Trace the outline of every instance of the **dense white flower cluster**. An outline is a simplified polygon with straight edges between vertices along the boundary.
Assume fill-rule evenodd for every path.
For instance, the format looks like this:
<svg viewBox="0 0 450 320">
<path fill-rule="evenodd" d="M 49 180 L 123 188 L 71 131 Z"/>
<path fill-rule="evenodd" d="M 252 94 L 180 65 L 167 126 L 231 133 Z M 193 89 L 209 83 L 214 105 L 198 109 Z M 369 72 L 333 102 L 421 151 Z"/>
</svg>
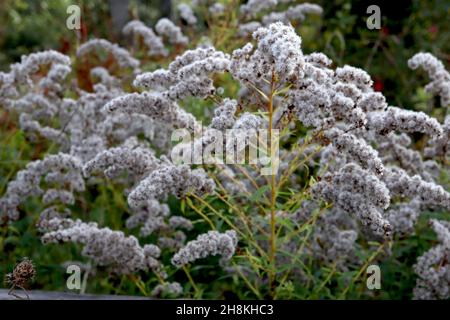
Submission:
<svg viewBox="0 0 450 320">
<path fill-rule="evenodd" d="M 252 35 L 258 43 L 257 50 L 262 55 L 263 63 L 269 63 L 274 60 L 274 68 L 277 75 L 280 79 L 289 78 L 294 72 L 298 72 L 301 70 L 303 63 L 303 58 L 301 50 L 301 39 L 295 32 L 291 26 L 284 26 L 279 23 L 275 23 L 266 28 L 260 28 Z"/>
<path fill-rule="evenodd" d="M 211 127 L 215 129 L 223 131 L 232 127 L 235 124 L 234 115 L 237 109 L 237 101 L 229 98 L 225 98 L 220 105 L 215 108 L 214 112 L 214 116 L 211 121 Z"/>
<path fill-rule="evenodd" d="M 55 51 L 50 50 L 31 54 L 27 56 L 22 56 L 20 63 L 13 64 L 9 73 L 0 73 L 0 104 L 8 109 L 20 114 L 19 119 L 20 128 L 27 134 L 27 138 L 34 141 L 43 138 L 53 141 L 62 146 L 65 152 L 69 144 L 67 137 L 60 129 L 52 127 L 52 119 L 60 117 L 63 107 L 60 96 L 65 88 L 63 83 L 66 77 L 71 70 L 69 57 Z M 49 68 L 45 75 L 41 77 L 39 81 L 34 80 L 38 71 L 41 72 Z"/>
<path fill-rule="evenodd" d="M 199 235 L 196 240 L 188 242 L 185 247 L 184 247 L 173 256 L 171 263 L 177 267 L 181 267 L 196 260 L 210 256 L 221 255 L 221 262 L 224 263 L 231 259 L 236 249 L 238 240 L 235 230 L 229 230 L 224 233 L 220 233 L 216 231 L 210 231 L 207 233 Z"/>
<path fill-rule="evenodd" d="M 249 130 L 261 128 L 264 121 L 262 118 L 257 115 L 247 112 L 245 112 L 236 120 L 233 126 L 234 129 L 240 129 Z"/>
<path fill-rule="evenodd" d="M 445 107 L 450 105 L 450 74 L 445 68 L 442 62 L 430 53 L 418 53 L 408 60 L 408 66 L 413 70 L 417 69 L 421 67 L 427 72 L 429 77 L 432 81 L 425 87 L 426 91 L 441 96 L 441 104 Z"/>
<path fill-rule="evenodd" d="M 428 251 L 418 258 L 417 262 L 414 266 L 414 269 L 418 276 L 416 287 L 414 289 L 414 298 L 419 300 L 442 299 L 450 299 L 450 222 L 447 221 L 431 220 L 430 223 L 438 237 L 439 243 Z"/>
<path fill-rule="evenodd" d="M 232 56 L 231 71 L 232 75 L 244 84 L 259 82 L 262 79 L 270 80 L 274 76 L 282 81 L 302 73 L 304 61 L 303 55 L 301 49 L 301 39 L 295 32 L 292 26 L 286 26 L 280 23 L 275 23 L 266 28 L 260 28 L 252 34 L 254 38 L 258 43 L 257 47 L 253 52 L 253 46 L 249 43 L 242 48 L 234 51 Z"/>
</svg>

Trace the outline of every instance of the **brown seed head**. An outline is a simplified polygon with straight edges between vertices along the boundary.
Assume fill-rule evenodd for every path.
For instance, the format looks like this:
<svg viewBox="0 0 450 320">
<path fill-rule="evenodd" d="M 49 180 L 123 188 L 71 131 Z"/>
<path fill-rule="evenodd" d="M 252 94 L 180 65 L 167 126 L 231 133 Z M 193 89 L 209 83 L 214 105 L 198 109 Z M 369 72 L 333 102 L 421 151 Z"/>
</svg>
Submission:
<svg viewBox="0 0 450 320">
<path fill-rule="evenodd" d="M 17 287 L 23 287 L 36 276 L 36 271 L 33 264 L 31 260 L 25 257 L 22 261 L 15 266 L 13 272 L 6 275 L 6 282 Z"/>
</svg>

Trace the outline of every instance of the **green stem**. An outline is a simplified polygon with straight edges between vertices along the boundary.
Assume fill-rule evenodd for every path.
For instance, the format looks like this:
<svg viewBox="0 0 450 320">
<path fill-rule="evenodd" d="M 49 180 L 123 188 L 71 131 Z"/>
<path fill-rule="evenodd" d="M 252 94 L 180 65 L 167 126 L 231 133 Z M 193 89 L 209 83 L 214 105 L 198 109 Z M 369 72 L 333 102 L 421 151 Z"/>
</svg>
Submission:
<svg viewBox="0 0 450 320">
<path fill-rule="evenodd" d="M 275 218 L 276 210 L 275 212 L 276 194 L 276 177 L 274 173 L 274 159 L 272 159 L 271 167 L 272 173 L 271 171 L 270 189 L 271 187 L 270 216 L 270 226 L 271 230 L 270 239 L 270 250 L 269 263 L 271 266 L 271 271 L 269 275 L 269 289 L 273 294 L 273 287 L 276 273 L 275 268 L 276 270 L 275 262 L 276 258 L 276 223 Z M 270 150 L 270 154 L 274 153 L 273 152 L 272 148 L 273 146 L 272 140 L 273 134 L 273 104 L 273 100 L 275 80 L 275 75 L 272 71 L 271 88 L 268 104 L 269 124 L 269 132 Z"/>
<path fill-rule="evenodd" d="M 183 266 L 183 269 L 187 277 L 195 292 L 195 295 L 198 296 L 200 295 L 200 292 L 193 279 L 189 271 L 186 267 L 187 266 Z"/>
</svg>

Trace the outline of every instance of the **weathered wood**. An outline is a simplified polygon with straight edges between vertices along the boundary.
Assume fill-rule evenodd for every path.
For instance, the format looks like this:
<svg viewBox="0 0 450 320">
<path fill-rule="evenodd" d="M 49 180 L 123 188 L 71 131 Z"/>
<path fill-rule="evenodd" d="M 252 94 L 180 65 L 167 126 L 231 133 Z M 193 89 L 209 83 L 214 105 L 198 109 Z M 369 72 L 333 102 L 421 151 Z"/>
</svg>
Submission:
<svg viewBox="0 0 450 320">
<path fill-rule="evenodd" d="M 78 294 L 74 293 L 66 292 L 61 292 L 43 291 L 33 290 L 28 292 L 30 300 L 149 300 L 150 298 L 138 296 L 111 295 Z M 17 300 L 17 298 L 11 295 L 7 295 L 9 290 L 5 289 L 0 289 L 0 300 Z M 16 294 L 22 297 L 26 297 L 25 293 L 21 290 L 15 290 Z"/>
</svg>

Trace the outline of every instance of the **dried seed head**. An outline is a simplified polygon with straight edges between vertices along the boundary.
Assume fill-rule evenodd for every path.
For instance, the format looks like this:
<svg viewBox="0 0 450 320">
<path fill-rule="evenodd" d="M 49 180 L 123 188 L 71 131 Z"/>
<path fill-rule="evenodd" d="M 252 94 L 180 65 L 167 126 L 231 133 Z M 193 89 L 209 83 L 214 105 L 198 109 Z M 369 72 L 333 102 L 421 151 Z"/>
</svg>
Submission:
<svg viewBox="0 0 450 320">
<path fill-rule="evenodd" d="M 32 262 L 29 258 L 25 257 L 22 261 L 15 266 L 12 273 L 7 274 L 5 279 L 7 283 L 15 287 L 24 287 L 29 281 L 33 280 L 36 274 L 35 268 Z"/>
</svg>

